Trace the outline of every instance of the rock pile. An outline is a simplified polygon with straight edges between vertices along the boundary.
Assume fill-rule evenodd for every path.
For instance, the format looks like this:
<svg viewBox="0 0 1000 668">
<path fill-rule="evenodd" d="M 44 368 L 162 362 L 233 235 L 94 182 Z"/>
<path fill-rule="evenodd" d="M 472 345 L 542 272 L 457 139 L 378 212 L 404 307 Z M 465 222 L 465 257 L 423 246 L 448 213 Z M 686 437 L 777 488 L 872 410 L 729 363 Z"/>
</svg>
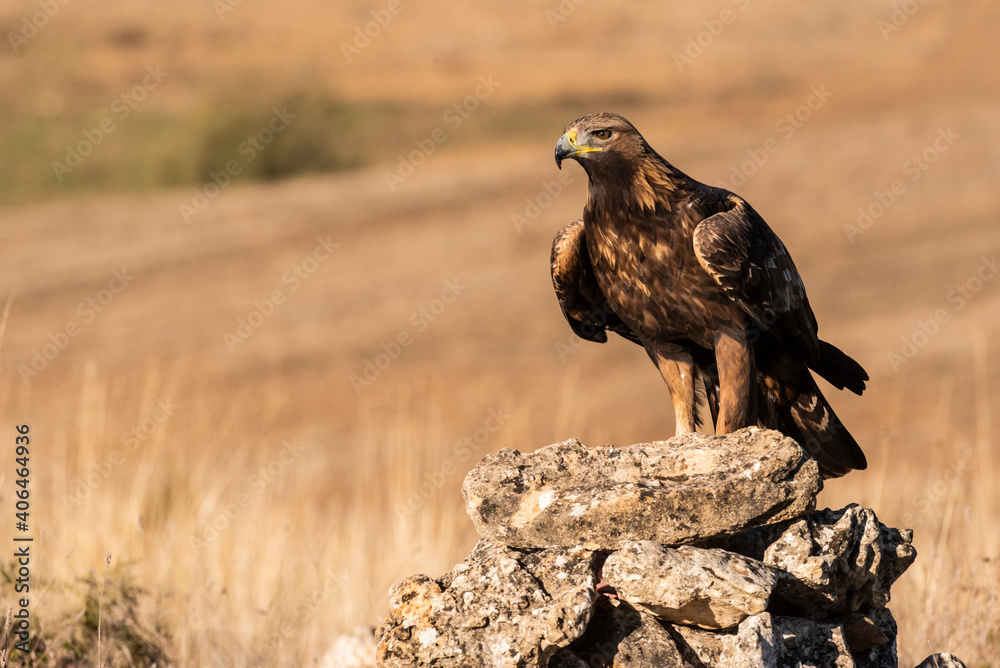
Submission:
<svg viewBox="0 0 1000 668">
<path fill-rule="evenodd" d="M 910 532 L 881 525 L 873 511 L 853 504 L 841 510 L 815 510 L 815 498 L 822 486 L 817 465 L 796 442 L 776 432 L 750 428 L 725 436 L 689 434 L 664 442 L 589 449 L 573 439 L 526 454 L 507 449 L 490 454 L 467 476 L 463 488 L 467 509 L 482 538 L 465 561 L 443 577 L 412 576 L 395 584 L 390 593 L 390 614 L 376 633 L 379 666 L 592 668 L 597 667 L 819 666 L 896 667 L 896 625 L 887 607 L 892 584 L 916 558 Z"/>
</svg>

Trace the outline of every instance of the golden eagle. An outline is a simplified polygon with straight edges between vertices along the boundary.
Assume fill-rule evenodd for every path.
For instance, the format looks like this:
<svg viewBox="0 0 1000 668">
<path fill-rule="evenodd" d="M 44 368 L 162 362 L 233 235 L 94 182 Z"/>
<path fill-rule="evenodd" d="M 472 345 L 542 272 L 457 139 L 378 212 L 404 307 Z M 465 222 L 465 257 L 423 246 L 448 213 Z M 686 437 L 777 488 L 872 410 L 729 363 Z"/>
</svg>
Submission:
<svg viewBox="0 0 1000 668">
<path fill-rule="evenodd" d="M 551 269 L 554 287 L 564 314 L 574 332 L 585 339 L 604 343 L 610 330 L 643 347 L 658 368 L 672 395 L 678 434 L 697 427 L 697 398 L 703 389 L 718 434 L 756 424 L 779 430 L 803 444 L 817 461 L 825 478 L 868 466 L 862 450 L 832 410 L 810 373 L 810 368 L 838 388 L 862 394 L 868 375 L 856 361 L 817 336 L 817 323 L 800 276 L 786 248 L 762 217 L 743 199 L 731 192 L 693 180 L 655 152 L 631 123 L 617 114 L 603 113 L 582 117 L 569 125 L 554 150 L 558 167 L 566 157 L 576 160 L 589 176 L 588 200 L 581 220 L 566 226 L 553 241 Z"/>
</svg>

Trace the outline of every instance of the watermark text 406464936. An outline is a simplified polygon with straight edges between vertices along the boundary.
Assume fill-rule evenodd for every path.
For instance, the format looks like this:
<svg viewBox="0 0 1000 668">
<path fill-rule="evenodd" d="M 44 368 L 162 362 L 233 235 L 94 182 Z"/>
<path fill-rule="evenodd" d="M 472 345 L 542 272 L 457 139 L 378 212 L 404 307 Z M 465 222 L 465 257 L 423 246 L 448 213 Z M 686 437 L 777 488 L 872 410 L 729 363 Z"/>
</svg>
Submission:
<svg viewBox="0 0 1000 668">
<path fill-rule="evenodd" d="M 30 425 L 24 424 L 15 426 L 15 477 L 13 486 L 15 501 L 15 522 L 14 527 L 18 533 L 14 537 L 15 546 L 14 553 L 15 561 L 11 577 L 17 576 L 13 583 L 13 590 L 18 595 L 15 601 L 18 611 L 9 618 L 11 635 L 15 640 L 14 648 L 27 654 L 30 642 L 29 632 L 30 626 L 31 549 L 33 538 L 29 533 L 32 524 L 30 495 L 31 445 Z"/>
</svg>

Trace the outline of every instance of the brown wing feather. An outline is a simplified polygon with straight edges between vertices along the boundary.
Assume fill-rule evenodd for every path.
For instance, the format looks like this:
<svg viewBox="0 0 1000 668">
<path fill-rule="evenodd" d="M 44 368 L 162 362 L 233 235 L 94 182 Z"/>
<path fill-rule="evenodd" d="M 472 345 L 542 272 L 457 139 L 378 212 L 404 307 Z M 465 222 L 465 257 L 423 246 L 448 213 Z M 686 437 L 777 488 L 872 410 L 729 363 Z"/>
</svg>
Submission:
<svg viewBox="0 0 1000 668">
<path fill-rule="evenodd" d="M 706 218 L 695 229 L 693 241 L 695 252 L 701 265 L 733 300 L 754 320 L 761 333 L 767 331 L 785 342 L 795 342 L 810 361 L 820 357 L 816 320 L 808 301 L 803 283 L 787 249 L 762 218 L 742 198 L 729 194 L 730 208 Z"/>
<path fill-rule="evenodd" d="M 562 229 L 553 241 L 551 257 L 551 270 L 553 286 L 562 311 L 574 332 L 583 339 L 602 343 L 607 341 L 606 331 L 610 330 L 635 343 L 640 343 L 636 335 L 611 308 L 600 289 L 594 275 L 584 233 L 584 225 L 581 219 Z"/>
</svg>

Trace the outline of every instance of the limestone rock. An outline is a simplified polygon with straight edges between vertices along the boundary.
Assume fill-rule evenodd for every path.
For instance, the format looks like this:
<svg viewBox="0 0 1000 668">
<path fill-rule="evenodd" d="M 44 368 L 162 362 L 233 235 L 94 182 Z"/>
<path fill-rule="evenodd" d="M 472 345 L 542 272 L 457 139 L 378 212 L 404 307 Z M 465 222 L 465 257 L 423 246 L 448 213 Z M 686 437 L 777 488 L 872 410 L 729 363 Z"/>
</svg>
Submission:
<svg viewBox="0 0 1000 668">
<path fill-rule="evenodd" d="M 827 624 L 796 617 L 773 617 L 774 636 L 778 647 L 778 667 L 813 666 L 827 668 L 856 668 L 844 637 L 842 625 Z"/>
<path fill-rule="evenodd" d="M 595 613 L 584 635 L 557 653 L 549 664 L 549 668 L 572 668 L 576 666 L 591 668 L 684 668 L 688 666 L 667 630 L 654 618 L 639 611 L 624 601 L 613 602 L 605 597 L 600 597 L 595 606 Z"/>
<path fill-rule="evenodd" d="M 691 547 L 668 548 L 649 541 L 630 541 L 623 544 L 621 549 L 608 557 L 603 567 L 603 576 L 616 590 L 620 598 L 666 621 L 698 626 L 711 629 L 723 629 L 735 626 L 747 617 L 764 612 L 777 576 L 761 562 L 717 549 L 702 549 Z"/>
<path fill-rule="evenodd" d="M 949 653 L 938 653 L 929 656 L 920 663 L 916 668 L 966 668 L 965 664 L 955 656 Z"/>
<path fill-rule="evenodd" d="M 490 666 L 513 668 L 544 666 L 554 653 L 583 634 L 590 619 L 597 594 L 594 588 L 595 555 L 581 547 L 555 548 L 531 553 L 507 548 L 482 539 L 467 559 L 450 573 L 437 580 L 421 575 L 412 576 L 395 584 L 390 592 L 390 613 L 376 634 L 376 654 L 379 666 L 419 666 L 432 665 L 441 667 Z"/>
<path fill-rule="evenodd" d="M 688 664 L 696 666 L 738 666 L 748 668 L 792 668 L 811 666 L 819 668 L 852 668 L 856 665 L 849 650 L 840 625 L 821 623 L 801 618 L 777 616 L 763 613 L 746 618 L 739 626 L 735 634 L 712 632 L 677 625 L 672 627 L 672 633 L 678 640 L 678 645 Z"/>
<path fill-rule="evenodd" d="M 721 658 L 728 645 L 735 636 L 725 633 L 681 625 L 665 624 L 666 628 L 673 638 L 686 663 L 692 666 L 722 666 Z"/>
<path fill-rule="evenodd" d="M 765 550 L 764 562 L 781 570 L 774 595 L 814 617 L 852 613 L 864 607 L 875 609 L 884 608 L 890 599 L 890 587 L 915 559 L 917 553 L 911 544 L 912 531 L 889 528 L 880 523 L 872 510 L 853 504 L 839 511 L 816 511 L 788 525 L 779 538 Z"/>
<path fill-rule="evenodd" d="M 688 665 L 702 667 L 729 666 L 745 668 L 777 668 L 780 639 L 775 634 L 771 615 L 766 613 L 749 617 L 742 621 L 734 633 L 725 633 L 698 629 L 681 625 L 667 625 Z"/>
<path fill-rule="evenodd" d="M 628 540 L 648 540 L 667 545 L 679 545 L 735 533 L 745 529 L 796 517 L 814 508 L 816 496 L 822 485 L 816 464 L 796 442 L 777 432 L 748 427 L 724 437 L 690 433 L 662 442 L 590 449 L 575 440 L 551 445 L 528 455 L 508 448 L 489 454 L 467 475 L 463 487 L 467 510 L 481 536 L 496 542 L 522 548 L 580 545 L 588 549 L 612 551 Z"/>
<path fill-rule="evenodd" d="M 816 464 L 795 442 L 775 432 L 752 428 L 721 437 L 690 434 L 664 442 L 589 449 L 573 440 L 526 454 L 507 449 L 486 456 L 462 485 L 468 511 L 483 538 L 464 562 L 443 577 L 412 576 L 393 586 L 388 617 L 376 633 L 375 659 L 382 667 L 633 668 L 795 667 L 896 668 L 896 623 L 887 607 L 891 586 L 915 558 L 910 532 L 884 527 L 871 510 L 852 505 L 838 511 L 813 511 L 821 482 Z M 919 668 L 958 668 L 963 665 L 948 654 L 928 658 Z M 614 600 L 596 593 L 598 572 L 619 594 Z M 362 645 L 350 638 L 336 645 L 346 654 Z"/>
</svg>

